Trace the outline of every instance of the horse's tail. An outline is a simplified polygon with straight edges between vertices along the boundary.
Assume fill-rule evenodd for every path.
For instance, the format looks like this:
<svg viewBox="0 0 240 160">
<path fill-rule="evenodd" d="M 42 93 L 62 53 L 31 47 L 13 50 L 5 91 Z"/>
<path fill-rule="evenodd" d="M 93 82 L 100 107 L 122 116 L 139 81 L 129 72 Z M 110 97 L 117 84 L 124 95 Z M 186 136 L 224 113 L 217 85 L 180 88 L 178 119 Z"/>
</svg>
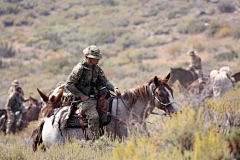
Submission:
<svg viewBox="0 0 240 160">
<path fill-rule="evenodd" d="M 42 132 L 43 126 L 45 122 L 44 120 L 41 120 L 38 124 L 36 128 L 33 130 L 31 138 L 33 139 L 32 143 L 32 147 L 34 152 L 37 150 L 37 146 L 41 144 L 43 142 L 42 137 Z"/>
</svg>

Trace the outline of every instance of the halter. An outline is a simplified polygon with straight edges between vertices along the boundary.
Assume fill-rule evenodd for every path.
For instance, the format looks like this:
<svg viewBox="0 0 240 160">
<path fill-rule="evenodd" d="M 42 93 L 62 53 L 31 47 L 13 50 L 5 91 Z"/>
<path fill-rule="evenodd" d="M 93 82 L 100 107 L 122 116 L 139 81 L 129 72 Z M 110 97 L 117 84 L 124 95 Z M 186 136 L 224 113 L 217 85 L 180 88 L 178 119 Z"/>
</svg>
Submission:
<svg viewBox="0 0 240 160">
<path fill-rule="evenodd" d="M 164 103 L 160 101 L 158 97 L 154 94 L 152 87 L 153 87 L 153 84 L 150 84 L 150 88 L 151 94 L 153 97 L 155 99 L 162 105 L 165 107 L 166 107 L 171 104 L 176 103 L 175 101 L 170 102 L 168 103 Z M 161 106 L 157 106 L 157 108 L 161 109 Z"/>
</svg>

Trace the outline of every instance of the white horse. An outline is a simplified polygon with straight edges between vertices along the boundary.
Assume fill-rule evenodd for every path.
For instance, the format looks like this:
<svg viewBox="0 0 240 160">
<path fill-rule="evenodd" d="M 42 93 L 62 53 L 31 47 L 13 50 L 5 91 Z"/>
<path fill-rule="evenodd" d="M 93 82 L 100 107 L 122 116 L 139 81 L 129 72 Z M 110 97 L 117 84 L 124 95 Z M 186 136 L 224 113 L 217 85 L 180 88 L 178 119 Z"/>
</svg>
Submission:
<svg viewBox="0 0 240 160">
<path fill-rule="evenodd" d="M 111 133 L 121 138 L 129 136 L 128 130 L 129 126 L 131 128 L 137 125 L 134 124 L 141 124 L 146 130 L 146 119 L 150 114 L 153 110 L 156 107 L 165 111 L 165 113 L 169 114 L 177 112 L 179 109 L 173 97 L 173 92 L 167 83 L 170 77 L 170 73 L 168 76 L 163 79 L 156 76 L 152 78 L 143 84 L 123 93 L 121 97 L 115 97 L 112 102 L 112 119 L 106 127 L 105 125 L 107 134 Z M 55 116 L 45 117 L 44 122 L 45 123 L 41 123 L 40 127 L 33 132 L 33 147 L 35 151 L 38 143 L 39 145 L 42 141 L 46 147 L 50 147 L 53 144 L 59 144 L 72 137 L 76 137 L 78 139 L 85 139 L 83 132 L 81 128 L 65 128 L 60 131 L 58 127 L 54 127 L 52 124 L 53 118 Z M 39 92 L 44 101 L 51 107 L 54 103 L 55 107 L 54 108 L 58 105 L 62 95 L 63 89 L 58 96 L 49 98 L 40 91 Z M 90 139 L 91 137 L 91 133 L 87 127 L 86 131 Z M 39 128 L 43 127 L 42 128 L 42 132 Z"/>
</svg>

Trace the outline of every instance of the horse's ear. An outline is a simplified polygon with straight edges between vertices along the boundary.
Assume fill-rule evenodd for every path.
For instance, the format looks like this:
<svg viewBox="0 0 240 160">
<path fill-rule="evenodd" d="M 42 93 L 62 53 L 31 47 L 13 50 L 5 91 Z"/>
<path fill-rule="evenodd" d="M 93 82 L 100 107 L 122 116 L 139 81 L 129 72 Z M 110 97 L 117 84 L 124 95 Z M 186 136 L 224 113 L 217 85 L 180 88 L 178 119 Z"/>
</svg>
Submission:
<svg viewBox="0 0 240 160">
<path fill-rule="evenodd" d="M 154 83 L 157 87 L 159 85 L 159 81 L 156 75 L 154 78 Z"/>
<path fill-rule="evenodd" d="M 43 101 L 47 103 L 49 98 L 48 96 L 47 96 L 43 93 L 37 88 L 37 90 L 43 100 Z"/>
<path fill-rule="evenodd" d="M 167 83 L 171 76 L 171 74 L 169 72 L 168 74 L 163 80 L 163 82 Z"/>
<path fill-rule="evenodd" d="M 63 86 L 60 92 L 57 97 L 56 96 L 55 102 L 60 102 L 63 95 L 64 89 L 64 88 Z"/>
</svg>

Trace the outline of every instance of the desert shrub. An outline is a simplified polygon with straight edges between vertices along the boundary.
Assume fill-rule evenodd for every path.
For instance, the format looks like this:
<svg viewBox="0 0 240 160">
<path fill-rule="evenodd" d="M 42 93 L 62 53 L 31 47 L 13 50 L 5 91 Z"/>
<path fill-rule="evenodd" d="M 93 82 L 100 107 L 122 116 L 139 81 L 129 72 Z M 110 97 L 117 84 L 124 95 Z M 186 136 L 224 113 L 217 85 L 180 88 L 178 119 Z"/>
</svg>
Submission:
<svg viewBox="0 0 240 160">
<path fill-rule="evenodd" d="M 105 5 L 110 6 L 116 6 L 120 4 L 115 0 L 103 0 L 105 1 L 101 1 L 101 4 L 105 6 Z"/>
<path fill-rule="evenodd" d="M 20 3 L 19 5 L 24 9 L 29 10 L 27 9 L 32 9 L 37 6 L 37 5 L 36 1 L 28 0 L 27 1 L 25 0 L 21 2 Z"/>
<path fill-rule="evenodd" d="M 40 14 L 38 15 L 46 16 L 50 15 L 50 12 L 48 8 L 44 7 L 41 7 L 37 9 L 37 12 Z"/>
<path fill-rule="evenodd" d="M 139 43 L 142 39 L 141 35 L 136 35 L 132 33 L 128 32 L 124 34 L 116 40 L 117 45 L 119 45 L 124 49 L 126 49 L 132 46 L 137 46 L 141 45 Z"/>
<path fill-rule="evenodd" d="M 16 54 L 16 53 L 11 43 L 6 41 L 1 40 L 0 43 L 0 56 L 3 57 L 7 57 L 5 58 L 12 57 Z"/>
<path fill-rule="evenodd" d="M 144 17 L 148 17 L 155 16 L 159 13 L 159 8 L 155 6 L 150 6 L 152 7 L 146 8 L 141 12 L 143 12 L 142 16 Z"/>
<path fill-rule="evenodd" d="M 164 45 L 166 42 L 162 39 L 154 37 L 155 38 L 148 38 L 144 40 L 141 42 L 142 46 L 147 47 L 145 48 L 153 47 L 159 45 Z"/>
<path fill-rule="evenodd" d="M 60 8 L 65 11 L 66 11 L 72 7 L 73 6 L 69 3 L 64 3 L 60 5 Z"/>
<path fill-rule="evenodd" d="M 50 45 L 50 40 L 46 39 L 42 39 L 42 40 L 37 41 L 36 45 L 38 48 L 42 48 L 44 46 L 49 47 Z"/>
<path fill-rule="evenodd" d="M 134 16 L 130 17 L 130 23 L 132 23 L 134 25 L 139 25 L 145 22 L 145 19 L 142 17 L 137 16 Z"/>
<path fill-rule="evenodd" d="M 38 42 L 39 40 L 39 38 L 35 37 L 29 37 L 26 42 L 27 46 L 32 46 Z"/>
<path fill-rule="evenodd" d="M 188 9 L 184 8 L 185 9 L 180 9 L 171 11 L 168 15 L 168 18 L 171 19 L 182 17 L 182 16 L 187 14 L 189 12 Z"/>
<path fill-rule="evenodd" d="M 34 24 L 33 23 L 33 18 L 31 17 L 22 17 L 17 19 L 16 18 L 15 25 L 17 26 L 21 26 L 26 25 L 26 26 Z"/>
<path fill-rule="evenodd" d="M 88 10 L 84 10 L 79 8 L 74 7 L 70 9 L 69 10 L 67 14 L 66 17 L 67 18 L 77 19 L 88 15 Z"/>
<path fill-rule="evenodd" d="M 236 128 L 230 133 L 231 134 L 227 136 L 226 139 L 228 143 L 229 148 L 235 159 L 239 159 L 240 157 L 240 151 L 239 153 L 240 147 L 240 130 Z"/>
<path fill-rule="evenodd" d="M 103 31 L 98 33 L 89 40 L 90 41 L 89 44 L 102 45 L 102 44 L 113 43 L 115 42 L 115 39 L 114 32 L 108 31 Z"/>
<path fill-rule="evenodd" d="M 187 33 L 194 34 L 200 33 L 204 31 L 206 28 L 205 24 L 203 22 L 197 21 L 193 19 L 191 19 L 187 22 L 188 24 L 187 29 Z"/>
<path fill-rule="evenodd" d="M 182 46 L 180 44 L 176 44 L 176 45 L 169 46 L 167 49 L 167 52 L 174 58 L 180 54 L 181 52 Z"/>
<path fill-rule="evenodd" d="M 142 137 L 142 138 L 136 140 L 136 139 L 129 140 L 127 144 L 118 144 L 116 149 L 112 151 L 112 157 L 109 159 L 121 160 L 125 159 L 140 160 L 157 159 L 157 148 L 153 143 L 151 139 L 147 139 L 146 137 Z"/>
<path fill-rule="evenodd" d="M 187 34 L 188 32 L 188 24 L 184 23 L 183 24 L 179 24 L 177 27 L 177 31 L 182 34 Z"/>
<path fill-rule="evenodd" d="M 0 8 L 0 15 L 9 14 L 17 14 L 21 11 L 18 5 L 14 4 L 6 4 L 8 5 L 4 4 L 6 5 L 1 5 Z"/>
<path fill-rule="evenodd" d="M 43 31 L 40 36 L 42 38 L 39 38 L 39 40 L 37 43 L 38 46 L 40 44 L 38 43 L 42 43 L 44 45 L 49 44 L 49 47 L 54 50 L 56 51 L 57 50 L 61 48 L 62 42 L 62 41 L 58 33 L 55 33 L 51 31 Z M 42 42 L 38 42 L 40 41 Z"/>
<path fill-rule="evenodd" d="M 217 132 L 217 130 L 213 127 L 210 131 L 209 133 L 197 133 L 195 137 L 194 149 L 191 153 L 190 159 L 230 159 L 233 157 L 230 155 L 230 151 L 229 149 L 226 141 L 222 138 L 223 136 Z"/>
<path fill-rule="evenodd" d="M 207 31 L 207 35 L 213 37 L 211 36 L 215 36 L 215 34 L 219 32 L 219 30 L 225 26 L 227 26 L 225 22 L 217 21 L 212 21 L 209 26 Z"/>
<path fill-rule="evenodd" d="M 224 13 L 230 13 L 235 11 L 235 5 L 230 1 L 223 1 L 221 2 L 217 5 L 217 6 L 220 11 Z"/>
<path fill-rule="evenodd" d="M 70 65 L 69 61 L 67 60 L 69 59 L 64 58 L 60 58 L 58 59 L 57 59 L 49 61 L 43 62 L 42 66 L 41 68 L 45 70 L 45 71 L 54 75 L 55 75 L 59 74 L 63 72 L 63 68 L 69 67 Z M 66 70 L 65 68 L 64 70 Z"/>
<path fill-rule="evenodd" d="M 199 21 L 192 19 L 190 19 L 184 23 L 177 26 L 177 30 L 179 33 L 186 34 L 197 34 L 202 32 L 205 31 L 206 27 L 207 28 L 204 23 L 204 22 Z"/>
<path fill-rule="evenodd" d="M 196 50 L 196 51 L 201 52 L 202 52 L 206 49 L 205 48 L 204 44 L 198 41 L 194 42 L 196 43 L 193 42 L 193 48 L 197 49 Z"/>
<path fill-rule="evenodd" d="M 231 34 L 234 38 L 239 39 L 240 39 L 240 29 L 238 28 L 237 28 L 233 30 Z"/>
<path fill-rule="evenodd" d="M 239 53 L 233 50 L 229 51 L 231 52 L 226 52 L 218 54 L 214 57 L 216 60 L 221 61 L 226 61 L 224 60 L 230 61 L 234 59 L 238 59 L 239 55 L 237 54 Z"/>
<path fill-rule="evenodd" d="M 3 20 L 2 22 L 5 27 L 13 26 L 15 22 L 16 18 L 17 17 L 11 16 L 6 16 Z"/>
<path fill-rule="evenodd" d="M 224 27 L 222 28 L 216 33 L 216 37 L 226 37 L 230 35 L 231 31 L 232 30 L 228 27 Z"/>
<path fill-rule="evenodd" d="M 1 58 L 0 59 L 0 69 L 4 68 L 4 64 Z"/>
</svg>

